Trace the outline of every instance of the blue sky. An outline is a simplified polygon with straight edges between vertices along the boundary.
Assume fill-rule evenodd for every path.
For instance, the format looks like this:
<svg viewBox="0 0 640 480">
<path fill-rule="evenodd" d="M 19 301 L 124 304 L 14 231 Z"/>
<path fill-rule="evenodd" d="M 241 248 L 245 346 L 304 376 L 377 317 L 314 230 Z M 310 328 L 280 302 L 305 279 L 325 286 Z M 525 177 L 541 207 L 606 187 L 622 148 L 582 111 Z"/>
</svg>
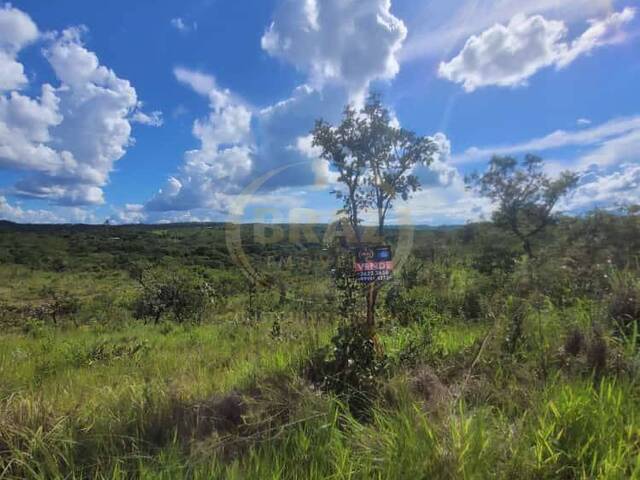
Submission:
<svg viewBox="0 0 640 480">
<path fill-rule="evenodd" d="M 576 192 L 559 207 L 570 213 L 640 202 L 640 17 L 635 2 L 607 0 L 463 0 L 459 2 L 399 0 L 210 0 L 110 2 L 20 0 L 0 5 L 0 218 L 23 222 L 150 222 L 220 220 L 328 221 L 338 206 L 330 194 L 336 177 L 307 137 L 316 117 L 336 122 L 345 103 L 360 103 L 369 91 L 378 90 L 402 126 L 434 138 L 442 149 L 431 167 L 418 169 L 424 188 L 412 200 L 396 209 L 395 221 L 434 224 L 461 223 L 489 216 L 492 206 L 464 188 L 463 175 L 483 168 L 493 153 L 519 156 L 531 151 L 546 159 L 549 175 L 567 168 L 581 172 L 582 180 Z"/>
</svg>

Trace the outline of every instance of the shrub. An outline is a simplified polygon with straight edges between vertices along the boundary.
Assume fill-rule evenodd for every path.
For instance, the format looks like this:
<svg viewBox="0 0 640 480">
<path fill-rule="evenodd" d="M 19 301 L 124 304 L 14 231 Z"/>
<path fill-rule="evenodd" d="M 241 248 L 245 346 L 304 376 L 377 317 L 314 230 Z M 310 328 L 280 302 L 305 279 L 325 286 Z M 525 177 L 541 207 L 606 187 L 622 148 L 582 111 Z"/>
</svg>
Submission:
<svg viewBox="0 0 640 480">
<path fill-rule="evenodd" d="M 466 290 L 462 301 L 461 310 L 462 314 L 466 320 L 476 320 L 480 319 L 483 315 L 482 295 L 480 293 L 476 288 Z"/>
<path fill-rule="evenodd" d="M 366 325 L 360 324 L 344 324 L 339 327 L 337 334 L 332 339 L 333 349 L 330 354 L 325 348 L 320 350 L 312 357 L 312 361 L 307 370 L 308 377 L 323 389 L 337 394 L 347 405 L 354 416 L 361 418 L 368 416 L 372 403 L 378 393 L 380 376 L 387 370 L 388 364 L 387 358 L 378 346 L 377 339 Z"/>
<path fill-rule="evenodd" d="M 402 325 L 405 326 L 415 323 L 428 323 L 432 313 L 436 311 L 436 301 L 430 291 L 423 288 L 414 288 L 410 290 L 405 290 L 400 287 L 395 286 L 390 289 L 387 294 L 385 300 L 385 306 L 390 315 Z"/>
<path fill-rule="evenodd" d="M 65 316 L 76 314 L 80 308 L 80 302 L 77 297 L 67 292 L 62 291 L 58 291 L 50 287 L 43 289 L 43 293 L 47 298 L 46 302 L 42 307 L 41 315 L 43 314 L 50 317 L 54 324 L 58 324 L 58 319 Z"/>
<path fill-rule="evenodd" d="M 140 280 L 142 290 L 132 305 L 133 314 L 136 319 L 152 319 L 157 325 L 164 315 L 179 323 L 190 321 L 200 322 L 207 308 L 215 304 L 216 292 L 209 283 L 185 274 L 175 274 L 165 278 L 152 277 Z"/>
<path fill-rule="evenodd" d="M 527 305 L 525 301 L 518 297 L 510 297 L 506 299 L 504 316 L 505 315 L 507 322 L 507 329 L 503 346 L 506 353 L 514 355 L 525 339 L 524 323 L 527 313 Z"/>
<path fill-rule="evenodd" d="M 632 273 L 628 272 L 618 272 L 611 275 L 611 293 L 608 304 L 608 311 L 610 318 L 614 321 L 616 328 L 620 329 L 626 336 L 634 330 L 634 324 L 640 320 L 640 286 L 638 281 Z"/>
<path fill-rule="evenodd" d="M 582 352 L 585 347 L 585 338 L 582 332 L 579 328 L 575 327 L 570 330 L 570 331 L 566 337 L 564 343 L 564 352 L 574 357 L 578 355 Z"/>
<path fill-rule="evenodd" d="M 587 348 L 587 360 L 589 368 L 597 375 L 599 375 L 606 369 L 608 353 L 608 347 L 605 339 L 602 330 L 598 328 L 594 328 L 593 336 L 592 337 Z"/>
<path fill-rule="evenodd" d="M 472 263 L 473 268 L 479 272 L 487 275 L 498 274 L 509 274 L 513 272 L 515 268 L 518 254 L 514 249 L 509 246 L 496 242 L 487 242 L 481 246 L 478 253 L 473 256 Z"/>
<path fill-rule="evenodd" d="M 408 290 L 418 286 L 420 278 L 420 274 L 424 267 L 424 265 L 421 261 L 411 255 L 406 261 L 400 273 L 400 279 L 403 287 Z"/>
</svg>

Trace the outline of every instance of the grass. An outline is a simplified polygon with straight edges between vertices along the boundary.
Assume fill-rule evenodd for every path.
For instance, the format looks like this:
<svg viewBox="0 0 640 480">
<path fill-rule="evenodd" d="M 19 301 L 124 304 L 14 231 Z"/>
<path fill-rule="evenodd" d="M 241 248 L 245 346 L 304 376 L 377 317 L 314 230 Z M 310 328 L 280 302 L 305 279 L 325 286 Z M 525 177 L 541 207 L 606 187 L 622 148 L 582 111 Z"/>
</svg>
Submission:
<svg viewBox="0 0 640 480">
<path fill-rule="evenodd" d="M 411 387 L 411 374 L 401 370 L 389 380 L 388 393 L 377 403 L 371 421 L 363 424 L 353 419 L 334 397 L 321 396 L 296 380 L 302 359 L 308 355 L 316 338 L 305 329 L 289 332 L 287 338 L 273 339 L 266 323 L 252 326 L 227 323 L 189 327 L 130 324 L 118 332 L 103 332 L 91 327 L 64 330 L 47 328 L 30 335 L 15 333 L 0 338 L 0 449 L 11 462 L 0 463 L 0 478 L 240 478 L 308 479 L 431 478 L 603 478 L 640 478 L 640 395 L 636 383 L 628 379 L 566 379 L 558 372 L 549 382 L 528 384 L 529 398 L 525 406 L 500 407 L 469 401 L 463 392 L 454 396 L 438 414 L 428 410 Z M 252 405 L 247 417 L 262 426 L 253 432 L 199 435 L 195 425 L 186 425 L 186 432 L 179 432 L 185 412 L 234 390 L 248 392 L 277 378 L 271 389 Z M 447 358 L 473 352 L 489 330 L 488 324 L 454 324 L 441 326 L 434 338 L 435 351 Z M 389 354 L 400 351 L 412 335 L 412 327 L 390 329 L 382 337 Z M 291 410 L 281 422 L 264 423 L 275 406 Z M 320 334 L 321 342 L 327 343 L 331 329 L 324 325 Z M 500 374 L 484 386 L 496 389 Z"/>
<path fill-rule="evenodd" d="M 385 293 L 380 295 L 378 339 L 389 361 L 368 416 L 354 418 L 344 400 L 310 382 L 307 370 L 319 347 L 329 347 L 337 326 L 336 301 L 329 276 L 313 261 L 282 267 L 277 261 L 268 272 L 286 280 L 288 291 L 282 304 L 278 288 L 262 288 L 253 299 L 260 314 L 249 320 L 246 280 L 221 260 L 184 267 L 205 272 L 226 297 L 199 325 L 134 321 L 128 304 L 138 289 L 118 259 L 122 248 L 109 238 L 89 230 L 71 242 L 84 247 L 83 257 L 62 258 L 67 267 L 57 272 L 57 252 L 73 250 L 53 234 L 30 238 L 29 248 L 42 248 L 39 254 L 15 245 L 21 237 L 2 239 L 7 260 L 31 253 L 21 266 L 8 261 L 0 265 L 0 303 L 12 306 L 2 310 L 0 342 L 0 479 L 458 479 L 640 479 L 640 361 L 638 323 L 633 321 L 638 290 L 637 271 L 626 271 L 608 286 L 600 276 L 589 294 L 553 303 L 550 296 L 533 304 L 526 282 L 480 273 L 452 254 L 428 264 L 404 299 L 408 314 L 401 321 L 385 309 Z M 203 260 L 221 248 L 222 229 L 174 228 L 163 230 L 122 230 L 117 233 L 141 262 L 162 258 L 157 268 L 172 268 L 184 261 L 200 262 L 189 252 L 201 249 Z M 42 303 L 45 286 L 70 293 L 80 299 L 81 309 L 55 326 L 20 309 Z M 578 332 L 574 354 L 563 348 L 570 332 Z M 521 336 L 505 347 L 517 319 Z M 256 258 L 266 254 L 255 245 Z M 273 246 L 274 259 L 283 253 Z M 610 321 L 614 313 L 622 322 Z"/>
</svg>

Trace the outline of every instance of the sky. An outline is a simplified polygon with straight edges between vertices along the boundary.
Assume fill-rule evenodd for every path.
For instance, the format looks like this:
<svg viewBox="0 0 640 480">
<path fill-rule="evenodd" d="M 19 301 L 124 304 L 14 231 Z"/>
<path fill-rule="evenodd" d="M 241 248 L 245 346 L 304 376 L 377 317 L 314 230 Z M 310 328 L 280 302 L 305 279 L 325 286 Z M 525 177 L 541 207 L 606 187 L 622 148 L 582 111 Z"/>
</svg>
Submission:
<svg viewBox="0 0 640 480">
<path fill-rule="evenodd" d="M 435 140 L 440 149 L 430 166 L 415 169 L 423 187 L 410 201 L 397 203 L 390 222 L 437 225 L 462 223 L 489 218 L 493 206 L 464 187 L 464 175 L 485 169 L 492 155 L 540 155 L 550 176 L 569 169 L 580 173 L 579 187 L 557 207 L 570 214 L 640 202 L 640 2 L 608 0 L 285 0 L 85 1 L 0 0 L 0 219 L 26 223 L 153 223 L 210 221 L 323 222 L 332 220 L 340 203 L 330 193 L 337 188 L 336 175 L 311 142 L 310 131 L 318 118 L 337 123 L 346 104 L 359 105 L 370 92 L 379 92 L 399 125 Z"/>
</svg>

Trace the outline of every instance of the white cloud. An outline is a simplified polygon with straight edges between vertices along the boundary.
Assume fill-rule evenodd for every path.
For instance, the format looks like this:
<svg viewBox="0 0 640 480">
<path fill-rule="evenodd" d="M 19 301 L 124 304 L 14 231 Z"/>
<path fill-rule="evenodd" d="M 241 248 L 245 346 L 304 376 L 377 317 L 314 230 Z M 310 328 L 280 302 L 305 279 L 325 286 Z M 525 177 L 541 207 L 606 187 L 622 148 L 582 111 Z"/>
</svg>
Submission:
<svg viewBox="0 0 640 480">
<path fill-rule="evenodd" d="M 49 210 L 34 210 L 24 209 L 19 206 L 11 205 L 4 196 L 0 195 L 0 219 L 16 222 L 29 223 L 58 223 L 62 219 Z"/>
<path fill-rule="evenodd" d="M 400 69 L 395 55 L 401 47 L 407 33 L 404 23 L 390 12 L 391 0 L 374 0 L 366 2 L 346 2 L 342 0 L 281 0 L 274 16 L 273 22 L 262 37 L 262 48 L 273 56 L 287 61 L 309 76 L 309 82 L 318 89 L 330 81 L 345 85 L 354 93 L 362 93 L 373 79 L 392 79 Z"/>
<path fill-rule="evenodd" d="M 131 122 L 154 127 L 158 127 L 162 126 L 164 122 L 163 115 L 161 111 L 154 111 L 146 113 L 141 110 L 141 105 L 139 105 L 137 109 L 130 115 Z"/>
<path fill-rule="evenodd" d="M 18 183 L 17 189 L 20 194 L 53 200 L 63 204 L 98 204 L 104 201 L 101 187 L 105 185 L 115 162 L 123 156 L 131 143 L 129 115 L 138 104 L 136 92 L 128 81 L 120 78 L 111 70 L 100 64 L 96 55 L 84 47 L 81 39 L 82 29 L 70 28 L 59 34 L 45 50 L 45 55 L 61 84 L 56 93 L 60 102 L 60 111 L 63 116 L 62 122 L 51 129 L 52 145 L 72 158 L 64 164 L 68 167 L 59 172 L 36 175 Z"/>
<path fill-rule="evenodd" d="M 477 196 L 474 192 L 467 190 L 462 176 L 456 171 L 448 185 L 427 185 L 419 191 L 404 205 L 399 205 L 396 211 L 392 212 L 391 222 L 402 223 L 425 224 L 434 225 L 457 224 L 465 223 L 469 221 L 488 220 L 491 215 L 493 208 L 489 200 Z"/>
<path fill-rule="evenodd" d="M 273 22 L 262 37 L 262 47 L 272 56 L 285 60 L 308 75 L 308 82 L 295 89 L 289 98 L 261 109 L 255 109 L 228 90 L 218 87 L 214 78 L 204 73 L 180 67 L 174 70 L 176 79 L 210 100 L 210 116 L 194 121 L 193 134 L 200 143 L 200 148 L 185 153 L 184 163 L 165 185 L 144 207 L 149 211 L 172 211 L 207 208 L 225 212 L 233 207 L 233 197 L 252 179 L 269 176 L 267 190 L 296 186 L 320 185 L 331 180 L 333 175 L 325 162 L 312 158 L 299 139 L 308 135 L 316 119 L 337 120 L 345 104 L 351 100 L 361 99 L 372 80 L 392 78 L 399 70 L 395 55 L 407 33 L 401 21 L 390 14 L 390 0 L 377 0 L 365 4 L 332 0 L 327 2 L 282 0 L 274 16 Z M 293 163 L 299 166 L 281 169 Z M 269 174 L 279 170 L 278 176 Z"/>
<path fill-rule="evenodd" d="M 49 129 L 62 123 L 62 116 L 59 111 L 60 100 L 57 96 L 54 88 L 46 84 L 42 86 L 40 98 L 33 99 L 14 91 L 9 96 L 0 96 L 0 168 L 5 168 L 36 171 L 44 173 L 55 174 L 75 165 L 75 162 L 67 152 L 61 153 L 51 148 L 48 144 L 51 140 Z"/>
<path fill-rule="evenodd" d="M 613 171 L 603 173 L 597 170 L 587 174 L 573 195 L 565 201 L 562 208 L 573 211 L 583 211 L 595 208 L 607 208 L 626 205 L 640 204 L 640 163 L 622 165 Z"/>
<path fill-rule="evenodd" d="M 161 121 L 161 112 L 143 113 L 135 90 L 128 81 L 120 78 L 111 70 L 100 64 L 96 54 L 88 50 L 81 41 L 84 28 L 69 28 L 60 33 L 48 34 L 45 38 L 46 43 L 43 53 L 60 83 L 57 88 L 45 83 L 40 87 L 41 93 L 38 98 L 27 96 L 15 91 L 0 95 L 0 168 L 26 172 L 9 191 L 15 195 L 43 199 L 62 205 L 78 205 L 99 204 L 104 202 L 102 187 L 106 184 L 116 161 L 120 159 L 132 143 L 130 122 L 135 121 L 157 126 Z M 5 6 L 0 12 L 0 26 L 8 26 L 0 32 L 0 50 L 10 48 L 15 50 L 38 37 L 37 28 L 25 13 Z"/>
<path fill-rule="evenodd" d="M 50 224 L 51 223 L 97 223 L 97 218 L 93 212 L 77 207 L 59 207 L 53 210 L 49 209 L 37 209 L 23 208 L 21 205 L 11 204 L 4 196 L 0 195 L 0 220 L 5 220 L 22 223 Z"/>
<path fill-rule="evenodd" d="M 527 17 L 523 14 L 515 15 L 507 25 L 497 24 L 478 35 L 472 35 L 467 41 L 459 54 L 449 61 L 441 63 L 438 70 L 439 76 L 462 85 L 467 92 L 490 85 L 515 87 L 525 85 L 528 79 L 542 68 L 553 66 L 563 68 L 582 56 L 601 46 L 618 42 L 624 37 L 620 27 L 634 19 L 635 10 L 629 7 L 603 19 L 590 21 L 590 27 L 572 42 L 566 42 L 567 28 L 563 21 L 549 20 L 540 15 Z"/>
<path fill-rule="evenodd" d="M 584 118 L 578 118 L 576 121 L 577 125 L 582 126 L 586 126 L 591 124 L 592 123 L 590 119 Z"/>
<path fill-rule="evenodd" d="M 640 163 L 640 128 L 623 133 L 619 136 L 603 141 L 592 151 L 580 157 L 580 160 L 577 166 L 580 168 L 587 168 L 591 166 L 603 166 L 618 165 L 629 162 Z"/>
<path fill-rule="evenodd" d="M 432 57 L 441 58 L 448 55 L 472 35 L 476 34 L 498 23 L 506 23 L 517 14 L 530 15 L 539 14 L 571 23 L 605 15 L 612 11 L 614 0 L 476 0 L 445 1 L 437 0 L 428 0 L 424 2 L 415 2 L 415 0 L 395 0 L 394 5 L 401 11 L 408 11 L 404 18 L 408 25 L 410 34 L 399 55 L 402 61 L 409 61 L 423 57 Z"/>
<path fill-rule="evenodd" d="M 197 30 L 198 26 L 196 22 L 186 22 L 182 17 L 171 18 L 170 25 L 182 33 L 186 33 Z"/>
<path fill-rule="evenodd" d="M 510 155 L 527 152 L 538 152 L 572 146 L 592 146 L 602 144 L 627 137 L 635 138 L 640 128 L 640 116 L 616 118 L 599 125 L 572 131 L 558 130 L 548 135 L 519 143 L 507 145 L 498 145 L 486 147 L 471 147 L 461 154 L 453 156 L 453 162 L 458 165 L 482 160 L 486 161 L 493 155 Z"/>
<path fill-rule="evenodd" d="M 311 169 L 315 177 L 314 182 L 314 186 L 320 188 L 325 188 L 336 184 L 338 179 L 338 173 L 330 170 L 330 166 L 329 162 L 321 157 L 322 149 L 313 145 L 313 137 L 310 135 L 301 136 L 296 139 L 295 145 L 291 145 L 290 148 L 295 150 L 311 161 Z"/>
<path fill-rule="evenodd" d="M 147 220 L 147 215 L 142 204 L 125 204 L 124 207 L 115 209 L 115 213 L 109 217 L 110 223 L 125 224 L 131 224 L 142 223 Z"/>
<path fill-rule="evenodd" d="M 246 177 L 252 170 L 251 120 L 252 116 L 250 110 L 227 91 L 217 88 L 214 77 L 181 68 L 175 70 L 175 77 L 199 93 L 208 97 L 211 105 L 211 113 L 205 118 L 195 120 L 193 127 L 193 135 L 200 141 L 200 148 L 185 152 L 184 162 L 178 174 L 169 178 L 165 186 L 146 204 L 145 208 L 150 211 L 179 211 L 200 208 L 208 208 L 216 210 L 228 209 L 227 192 L 237 190 L 238 181 Z"/>
<path fill-rule="evenodd" d="M 16 58 L 21 49 L 38 38 L 39 34 L 37 27 L 30 17 L 23 12 L 13 7 L 9 4 L 5 4 L 4 6 L 0 5 L 0 92 L 9 90 L 18 89 L 26 85 L 28 81 L 24 72 L 24 67 Z"/>
<path fill-rule="evenodd" d="M 624 25 L 629 23 L 635 18 L 636 8 L 626 7 L 622 11 L 613 13 L 602 19 L 595 19 L 589 20 L 590 27 L 573 41 L 563 54 L 557 61 L 557 67 L 562 68 L 570 64 L 581 55 L 589 54 L 594 49 L 602 46 L 620 43 L 626 39 L 626 33 L 621 29 Z"/>
<path fill-rule="evenodd" d="M 177 80 L 189 86 L 197 93 L 204 96 L 209 96 L 211 92 L 217 90 L 215 79 L 210 75 L 200 72 L 181 67 L 176 67 L 174 70 L 174 74 Z"/>
</svg>

